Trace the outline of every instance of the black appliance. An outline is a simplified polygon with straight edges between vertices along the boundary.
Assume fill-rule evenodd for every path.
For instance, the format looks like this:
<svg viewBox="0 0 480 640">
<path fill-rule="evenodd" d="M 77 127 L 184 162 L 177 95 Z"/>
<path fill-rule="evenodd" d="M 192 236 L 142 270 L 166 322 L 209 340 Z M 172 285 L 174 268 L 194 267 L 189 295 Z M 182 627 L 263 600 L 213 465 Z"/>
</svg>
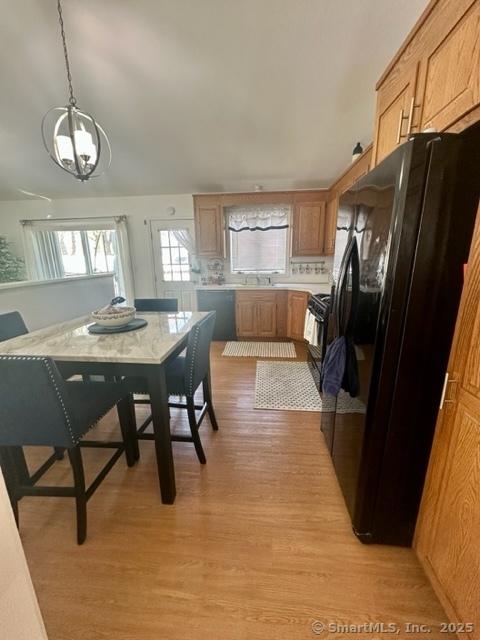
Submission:
<svg viewBox="0 0 480 640">
<path fill-rule="evenodd" d="M 354 397 L 342 390 L 336 397 L 323 394 L 322 428 L 352 521 L 354 531 L 361 541 L 410 546 L 413 537 L 463 282 L 463 267 L 467 261 L 479 196 L 480 178 L 480 126 L 461 134 L 417 134 L 390 155 L 342 196 L 339 205 L 333 274 L 331 325 L 334 337 L 343 335 L 353 342 L 360 389 Z"/>
<path fill-rule="evenodd" d="M 216 321 L 213 336 L 213 340 L 223 341 L 236 340 L 235 305 L 235 294 L 233 290 L 227 290 L 223 289 L 218 291 L 212 290 L 197 290 L 197 306 L 199 311 L 216 311 Z"/>
<path fill-rule="evenodd" d="M 307 345 L 307 361 L 313 378 L 318 389 L 320 390 L 322 377 L 321 374 L 322 363 L 325 353 L 327 345 L 328 327 L 328 321 L 330 313 L 330 295 L 316 294 L 311 296 L 308 305 L 308 309 L 315 318 L 318 324 L 318 345 L 314 346 L 310 344 Z"/>
</svg>

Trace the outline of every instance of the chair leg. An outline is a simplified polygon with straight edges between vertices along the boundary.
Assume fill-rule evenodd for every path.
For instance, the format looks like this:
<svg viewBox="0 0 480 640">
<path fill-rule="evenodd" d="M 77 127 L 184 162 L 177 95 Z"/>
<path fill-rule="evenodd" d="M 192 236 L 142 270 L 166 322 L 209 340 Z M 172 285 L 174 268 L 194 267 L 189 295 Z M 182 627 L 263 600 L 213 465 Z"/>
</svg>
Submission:
<svg viewBox="0 0 480 640">
<path fill-rule="evenodd" d="M 136 438 L 134 434 L 136 430 L 135 425 L 132 425 L 133 415 L 129 397 L 124 397 L 117 405 L 117 411 L 125 449 L 125 453 L 127 464 L 130 467 L 134 466 L 137 460 Z"/>
<path fill-rule="evenodd" d="M 75 448 L 68 449 L 68 453 L 73 473 L 76 505 L 77 525 L 77 541 L 79 545 L 83 544 L 86 538 L 87 526 L 87 500 L 85 488 L 85 482 L 84 471 L 80 447 L 78 444 Z"/>
<path fill-rule="evenodd" d="M 188 395 L 186 401 L 187 408 L 187 412 L 191 434 L 192 438 L 198 458 L 201 464 L 206 464 L 206 459 L 198 431 L 197 421 L 196 419 L 194 398 Z"/>
<path fill-rule="evenodd" d="M 64 458 L 64 452 L 66 450 L 62 447 L 54 447 L 54 451 L 56 459 L 59 460 L 63 460 Z"/>
<path fill-rule="evenodd" d="M 210 375 L 208 372 L 203 381 L 203 390 L 204 400 L 207 404 L 207 410 L 213 430 L 218 431 L 218 425 L 214 411 L 212 400 L 211 387 Z"/>
<path fill-rule="evenodd" d="M 137 435 L 137 425 L 136 418 L 135 403 L 133 393 L 128 398 L 128 403 L 130 414 L 130 420 L 131 436 L 134 454 L 135 454 L 135 460 L 138 461 L 140 457 L 140 453 L 138 440 Z"/>
</svg>

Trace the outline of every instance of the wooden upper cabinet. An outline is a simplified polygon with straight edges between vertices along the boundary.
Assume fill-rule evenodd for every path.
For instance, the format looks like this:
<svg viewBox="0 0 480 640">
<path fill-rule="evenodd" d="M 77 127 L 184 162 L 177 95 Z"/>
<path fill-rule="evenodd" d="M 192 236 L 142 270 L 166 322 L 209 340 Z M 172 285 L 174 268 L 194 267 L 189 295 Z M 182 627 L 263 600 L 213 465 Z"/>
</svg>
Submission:
<svg viewBox="0 0 480 640">
<path fill-rule="evenodd" d="M 301 256 L 319 256 L 324 255 L 325 212 L 325 201 L 319 201 L 315 202 L 298 202 L 294 204 L 293 217 L 292 246 L 292 254 L 294 257 Z"/>
<path fill-rule="evenodd" d="M 373 161 L 374 167 L 399 144 L 405 141 L 411 133 L 417 133 L 431 127 L 439 131 L 453 130 L 458 132 L 480 119 L 480 0 L 431 0 L 417 23 L 377 84 L 377 104 Z"/>
<path fill-rule="evenodd" d="M 325 234 L 324 245 L 324 255 L 334 255 L 336 232 L 336 228 L 338 209 L 339 197 L 337 196 L 327 202 L 326 209 Z"/>
<path fill-rule="evenodd" d="M 475 1 L 462 17 L 448 33 L 444 34 L 426 60 L 426 72 L 422 119 L 422 128 L 434 127 L 438 130 L 443 130 L 473 108 L 480 103 L 480 2 Z"/>
<path fill-rule="evenodd" d="M 416 94 L 417 72 L 418 64 L 412 66 L 383 86 L 379 90 L 377 100 L 377 112 L 375 130 L 375 139 L 373 156 L 375 166 L 399 145 L 404 142 L 415 126 L 414 119 L 419 106 Z"/>
<path fill-rule="evenodd" d="M 211 258 L 224 258 L 224 231 L 223 210 L 221 204 L 217 202 L 212 198 L 204 199 L 200 196 L 194 198 L 195 206 L 195 230 L 197 255 L 200 257 Z"/>
<path fill-rule="evenodd" d="M 364 151 L 361 157 L 349 166 L 331 187 L 326 205 L 325 233 L 324 234 L 324 255 L 334 255 L 339 201 L 341 194 L 350 188 L 355 182 L 368 173 L 371 164 L 372 156 L 372 145 L 369 145 Z"/>
</svg>

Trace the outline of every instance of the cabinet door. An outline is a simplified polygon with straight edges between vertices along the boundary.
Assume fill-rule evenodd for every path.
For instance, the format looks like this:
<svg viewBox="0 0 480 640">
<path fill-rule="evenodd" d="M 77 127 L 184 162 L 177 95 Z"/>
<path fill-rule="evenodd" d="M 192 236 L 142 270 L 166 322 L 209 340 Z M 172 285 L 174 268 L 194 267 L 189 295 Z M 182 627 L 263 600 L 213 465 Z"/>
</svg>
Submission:
<svg viewBox="0 0 480 640">
<path fill-rule="evenodd" d="M 293 235 L 292 252 L 293 256 L 318 256 L 323 255 L 324 245 L 325 215 L 325 202 L 304 202 L 295 204 L 293 219 Z"/>
<path fill-rule="evenodd" d="M 257 303 L 257 321 L 258 337 L 276 337 L 276 304 L 275 293 L 270 298 L 261 301 Z"/>
<path fill-rule="evenodd" d="M 277 337 L 281 337 L 285 338 L 287 335 L 287 320 L 288 298 L 288 291 L 277 291 L 276 294 L 276 323 Z"/>
<path fill-rule="evenodd" d="M 238 299 L 237 296 L 236 309 L 236 315 L 237 337 L 255 337 L 258 335 L 257 322 L 257 302 L 247 299 Z"/>
<path fill-rule="evenodd" d="M 416 550 L 451 620 L 460 623 L 472 623 L 476 627 L 463 636 L 474 640 L 480 639 L 480 609 L 479 600 L 480 578 L 480 309 L 478 303 L 480 295 L 480 212 L 479 208 L 455 332 L 441 408 L 438 419 L 415 538 Z"/>
<path fill-rule="evenodd" d="M 339 198 L 336 197 L 327 203 L 326 210 L 325 235 L 324 242 L 324 255 L 334 255 L 336 232 L 338 206 Z"/>
<path fill-rule="evenodd" d="M 222 212 L 222 207 L 219 205 L 202 205 L 200 204 L 195 206 L 195 227 L 197 255 L 201 257 L 216 258 L 224 258 L 224 240 Z"/>
<path fill-rule="evenodd" d="M 295 340 L 303 341 L 304 337 L 304 328 L 305 316 L 308 300 L 308 293 L 293 291 L 288 293 L 288 336 Z"/>
<path fill-rule="evenodd" d="M 418 105 L 415 101 L 415 97 L 418 63 L 414 63 L 401 74 L 380 88 L 377 95 L 377 113 L 375 131 L 375 139 L 373 157 L 373 166 L 377 164 L 400 144 L 404 142 L 414 127 L 417 131 L 417 123 L 413 122 L 417 115 Z"/>
<path fill-rule="evenodd" d="M 427 64 L 422 120 L 422 128 L 433 127 L 440 131 L 446 128 L 480 103 L 480 2 L 475 2 L 428 57 Z"/>
</svg>

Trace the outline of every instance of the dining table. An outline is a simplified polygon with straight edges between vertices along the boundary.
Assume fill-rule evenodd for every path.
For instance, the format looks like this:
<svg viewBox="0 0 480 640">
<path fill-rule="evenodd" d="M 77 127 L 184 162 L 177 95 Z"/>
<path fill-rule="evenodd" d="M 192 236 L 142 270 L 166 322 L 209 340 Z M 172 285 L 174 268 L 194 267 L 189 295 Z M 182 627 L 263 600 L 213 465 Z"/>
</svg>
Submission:
<svg viewBox="0 0 480 640">
<path fill-rule="evenodd" d="M 106 379 L 129 377 L 141 377 L 147 381 L 151 408 L 156 457 L 162 503 L 173 505 L 176 495 L 175 472 L 171 440 L 166 373 L 166 366 L 186 348 L 189 334 L 195 325 L 206 316 L 206 312 L 184 311 L 175 313 L 159 312 L 142 312 L 136 316 L 147 321 L 145 327 L 132 331 L 103 334 L 90 333 L 88 327 L 92 322 L 88 316 L 74 319 L 31 332 L 0 343 L 0 355 L 49 357 L 54 360 L 65 378 L 75 375 L 90 376 L 101 376 Z M 21 465 L 23 461 L 16 460 Z"/>
</svg>

